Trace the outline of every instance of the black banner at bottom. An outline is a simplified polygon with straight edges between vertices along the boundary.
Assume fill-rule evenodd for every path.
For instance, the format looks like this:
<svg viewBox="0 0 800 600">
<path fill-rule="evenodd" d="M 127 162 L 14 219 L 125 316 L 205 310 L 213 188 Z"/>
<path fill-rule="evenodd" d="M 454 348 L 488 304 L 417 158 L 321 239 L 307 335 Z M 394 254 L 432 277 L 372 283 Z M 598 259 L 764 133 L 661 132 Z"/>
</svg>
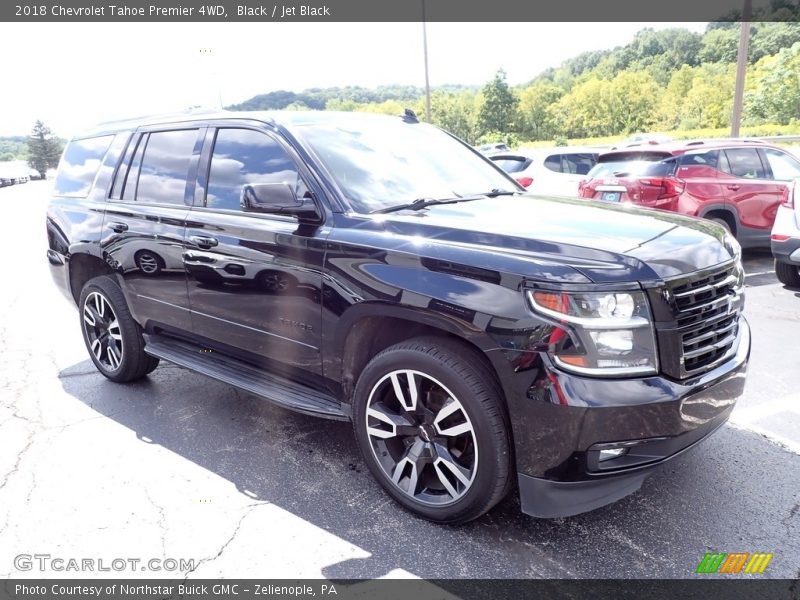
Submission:
<svg viewBox="0 0 800 600">
<path fill-rule="evenodd" d="M 386 600 L 516 599 L 523 598 L 566 600 L 590 598 L 594 600 L 661 599 L 677 600 L 695 598 L 706 600 L 769 599 L 800 600 L 800 580 L 758 579 L 734 579 L 728 577 L 719 579 L 667 580 L 662 579 L 644 580 L 464 580 L 377 579 L 373 580 L 326 580 L 316 579 L 294 580 L 222 579 L 215 580 L 123 579 L 10 579 L 0 583 L 0 598 L 19 600 L 263 600 L 288 600 L 316 598 L 343 600 L 361 600 L 375 598 Z"/>
</svg>

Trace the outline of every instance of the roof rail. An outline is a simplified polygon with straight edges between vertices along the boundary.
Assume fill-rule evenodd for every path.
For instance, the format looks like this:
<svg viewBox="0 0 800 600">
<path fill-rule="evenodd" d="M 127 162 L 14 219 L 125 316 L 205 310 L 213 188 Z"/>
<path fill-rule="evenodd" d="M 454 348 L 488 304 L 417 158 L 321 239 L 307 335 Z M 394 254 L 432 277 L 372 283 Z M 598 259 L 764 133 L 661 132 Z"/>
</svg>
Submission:
<svg viewBox="0 0 800 600">
<path fill-rule="evenodd" d="M 732 138 L 713 138 L 706 140 L 693 140 L 685 143 L 686 146 L 703 145 L 709 143 L 728 143 L 732 142 L 745 143 L 764 144 L 766 141 L 755 138 Z"/>
</svg>

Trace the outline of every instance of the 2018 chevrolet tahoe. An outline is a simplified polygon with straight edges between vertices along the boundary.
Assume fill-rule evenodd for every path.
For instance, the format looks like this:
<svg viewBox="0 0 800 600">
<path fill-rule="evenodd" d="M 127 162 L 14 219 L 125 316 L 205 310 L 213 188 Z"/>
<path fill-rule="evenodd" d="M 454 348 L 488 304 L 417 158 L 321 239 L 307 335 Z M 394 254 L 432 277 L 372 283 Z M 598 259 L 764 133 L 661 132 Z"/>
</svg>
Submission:
<svg viewBox="0 0 800 600">
<path fill-rule="evenodd" d="M 687 217 L 592 201 L 532 196 L 476 150 L 407 112 L 399 117 L 321 112 L 191 114 L 102 125 L 73 139 L 64 152 L 47 216 L 48 258 L 57 287 L 77 306 L 88 355 L 103 375 L 120 384 L 147 376 L 163 360 L 192 369 L 304 414 L 351 421 L 365 462 L 387 493 L 406 508 L 433 521 L 454 523 L 477 519 L 517 486 L 524 513 L 540 517 L 568 516 L 603 506 L 633 492 L 656 467 L 707 437 L 725 422 L 743 388 L 750 347 L 750 331 L 743 314 L 743 275 L 738 244 L 720 225 Z"/>
</svg>

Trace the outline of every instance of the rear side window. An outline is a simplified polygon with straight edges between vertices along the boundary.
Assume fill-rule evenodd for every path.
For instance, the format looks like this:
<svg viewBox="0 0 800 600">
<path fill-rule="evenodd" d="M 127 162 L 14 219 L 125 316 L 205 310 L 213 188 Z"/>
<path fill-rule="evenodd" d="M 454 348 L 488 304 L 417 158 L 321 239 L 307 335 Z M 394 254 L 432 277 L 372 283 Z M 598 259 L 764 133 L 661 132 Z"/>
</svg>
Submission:
<svg viewBox="0 0 800 600">
<path fill-rule="evenodd" d="M 187 180 L 198 133 L 196 129 L 156 132 L 150 133 L 143 151 L 136 190 L 136 202 L 171 204 L 184 204 Z M 129 180 L 126 184 L 126 196 L 130 182 Z"/>
<path fill-rule="evenodd" d="M 545 159 L 545 167 L 554 172 L 583 175 L 588 174 L 597 161 L 597 155 L 588 153 L 570 153 L 566 154 L 552 155 Z"/>
<path fill-rule="evenodd" d="M 526 169 L 532 161 L 523 157 L 492 157 L 492 161 L 506 173 L 517 173 Z"/>
<path fill-rule="evenodd" d="M 753 148 L 730 148 L 732 149 L 723 150 L 728 162 L 722 161 L 721 170 L 730 174 L 736 177 L 750 179 L 766 179 L 767 176 L 757 150 Z"/>
<path fill-rule="evenodd" d="M 100 167 L 114 137 L 113 135 L 99 137 L 87 138 L 70 142 L 60 162 L 54 190 L 58 196 L 87 197 Z"/>
<path fill-rule="evenodd" d="M 689 153 L 685 154 L 681 157 L 680 164 L 682 167 L 697 166 L 704 166 L 716 169 L 718 168 L 719 158 L 719 151 L 710 151 L 703 153 Z"/>
<path fill-rule="evenodd" d="M 267 134 L 252 130 L 231 128 L 218 130 L 215 141 L 209 173 L 206 201 L 207 208 L 240 210 L 240 199 L 242 187 L 249 184 L 260 183 L 286 183 L 292 185 L 300 197 L 304 194 L 298 189 L 300 181 L 296 166 L 291 158 L 279 143 Z"/>
</svg>

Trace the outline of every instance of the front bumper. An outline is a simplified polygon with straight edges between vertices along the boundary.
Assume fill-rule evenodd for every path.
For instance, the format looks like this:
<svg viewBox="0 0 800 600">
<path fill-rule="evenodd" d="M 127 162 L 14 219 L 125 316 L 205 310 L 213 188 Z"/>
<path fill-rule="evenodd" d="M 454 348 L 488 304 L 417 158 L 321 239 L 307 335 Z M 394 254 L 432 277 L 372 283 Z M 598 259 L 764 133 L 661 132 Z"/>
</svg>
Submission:
<svg viewBox="0 0 800 600">
<path fill-rule="evenodd" d="M 750 329 L 742 316 L 737 351 L 728 361 L 697 377 L 679 382 L 660 377 L 625 380 L 602 380 L 579 377 L 547 368 L 546 384 L 525 399 L 526 410 L 516 413 L 523 417 L 513 419 L 519 488 L 523 512 L 532 516 L 550 518 L 574 515 L 607 505 L 639 489 L 644 479 L 663 463 L 687 450 L 713 433 L 729 418 L 737 398 L 742 394 L 750 348 Z M 598 462 L 599 450 L 610 447 L 627 447 L 626 455 Z"/>
</svg>

